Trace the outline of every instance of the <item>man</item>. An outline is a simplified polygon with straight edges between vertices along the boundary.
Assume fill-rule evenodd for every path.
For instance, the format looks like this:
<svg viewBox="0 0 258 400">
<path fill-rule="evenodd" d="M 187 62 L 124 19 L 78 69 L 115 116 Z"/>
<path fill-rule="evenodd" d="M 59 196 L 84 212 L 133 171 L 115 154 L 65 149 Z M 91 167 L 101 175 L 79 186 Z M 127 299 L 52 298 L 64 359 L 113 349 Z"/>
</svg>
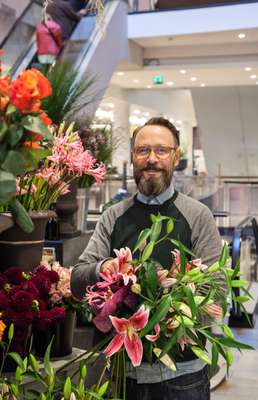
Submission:
<svg viewBox="0 0 258 400">
<path fill-rule="evenodd" d="M 114 271 L 113 259 L 115 255 L 112 250 L 127 246 L 132 249 L 142 229 L 151 226 L 150 215 L 160 213 L 174 218 L 174 226 L 173 237 L 180 240 L 198 257 L 202 258 L 203 263 L 210 265 L 219 258 L 221 247 L 221 241 L 212 214 L 206 206 L 195 200 L 176 191 L 173 186 L 172 177 L 174 169 L 178 162 L 180 153 L 179 148 L 179 134 L 175 127 L 167 120 L 163 118 L 153 118 L 142 127 L 135 131 L 133 139 L 133 155 L 134 177 L 139 191 L 133 198 L 127 199 L 105 211 L 99 221 L 86 249 L 80 258 L 80 263 L 74 268 L 72 276 L 72 290 L 75 296 L 80 298 L 84 296 L 86 286 L 97 281 L 99 272 Z M 210 400 L 209 380 L 207 373 L 207 367 L 188 350 L 185 350 L 177 364 L 176 373 L 162 365 L 155 365 L 151 366 L 146 363 L 137 368 L 127 367 L 127 399 L 142 400 Z M 167 241 L 162 241 L 155 249 L 153 257 L 165 267 L 170 269 L 173 244 Z"/>
</svg>

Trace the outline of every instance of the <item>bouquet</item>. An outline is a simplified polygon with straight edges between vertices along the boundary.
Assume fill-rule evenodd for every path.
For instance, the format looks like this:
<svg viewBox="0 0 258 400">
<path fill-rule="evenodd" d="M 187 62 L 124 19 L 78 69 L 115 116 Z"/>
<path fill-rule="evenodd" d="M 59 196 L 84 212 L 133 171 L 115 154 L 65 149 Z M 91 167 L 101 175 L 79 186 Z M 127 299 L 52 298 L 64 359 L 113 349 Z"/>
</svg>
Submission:
<svg viewBox="0 0 258 400">
<path fill-rule="evenodd" d="M 243 308 L 243 303 L 250 298 L 248 294 L 236 297 L 231 288 L 238 287 L 246 291 L 245 287 L 247 282 L 239 279 L 239 267 L 234 270 L 226 266 L 228 255 L 228 249 L 225 244 L 219 260 L 210 266 L 203 265 L 200 259 L 193 259 L 194 255 L 180 242 L 169 237 L 174 227 L 173 219 L 159 215 L 152 215 L 152 226 L 142 231 L 132 253 L 129 247 L 114 251 L 118 257 L 114 260 L 116 267 L 115 273 L 100 273 L 101 281 L 86 289 L 86 301 L 94 315 L 93 322 L 99 331 L 110 334 L 104 353 L 107 357 L 115 356 L 117 365 L 123 365 L 124 352 L 134 367 L 140 366 L 143 360 L 151 365 L 155 363 L 162 363 L 172 370 L 177 370 L 176 362 L 181 360 L 182 354 L 186 351 L 191 351 L 195 357 L 199 358 L 211 366 L 212 370 L 216 368 L 219 354 L 225 358 L 228 367 L 233 363 L 233 357 L 231 348 L 244 349 L 252 348 L 235 340 L 232 331 L 223 321 L 227 311 L 227 299 L 229 295 Z M 168 270 L 151 258 L 155 246 L 162 240 L 171 240 L 176 249 L 171 253 L 171 268 Z M 212 333 L 212 327 L 220 326 L 223 335 L 217 336 Z M 210 355 L 206 347 L 206 341 L 211 343 L 212 351 Z M 160 233 L 165 224 L 166 235 L 160 239 Z M 133 258 L 133 254 L 138 254 L 138 258 Z M 118 368 L 116 376 L 120 375 Z"/>
</svg>

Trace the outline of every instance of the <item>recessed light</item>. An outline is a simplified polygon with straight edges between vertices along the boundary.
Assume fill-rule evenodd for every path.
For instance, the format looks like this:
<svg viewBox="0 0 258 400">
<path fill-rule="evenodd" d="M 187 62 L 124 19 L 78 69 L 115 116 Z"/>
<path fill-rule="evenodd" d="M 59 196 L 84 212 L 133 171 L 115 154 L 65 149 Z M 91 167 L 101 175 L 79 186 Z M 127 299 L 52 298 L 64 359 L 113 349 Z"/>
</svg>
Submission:
<svg viewBox="0 0 258 400">
<path fill-rule="evenodd" d="M 140 110 L 136 109 L 132 112 L 136 115 L 138 115 L 142 112 Z"/>
<path fill-rule="evenodd" d="M 195 77 L 191 77 L 190 79 L 192 82 L 197 81 L 197 78 Z"/>
<path fill-rule="evenodd" d="M 176 124 L 179 125 L 183 124 L 182 123 L 182 121 L 180 120 L 176 120 Z"/>
<path fill-rule="evenodd" d="M 112 103 L 107 103 L 107 105 L 109 108 L 113 108 L 116 106 Z"/>
<path fill-rule="evenodd" d="M 138 79 L 134 79 L 133 82 L 135 83 L 139 83 L 139 80 Z"/>
<path fill-rule="evenodd" d="M 173 118 L 169 118 L 169 120 L 172 124 L 173 123 L 175 122 Z"/>
<path fill-rule="evenodd" d="M 166 85 L 171 86 L 175 85 L 174 84 L 174 82 L 170 81 L 166 82 Z"/>
<path fill-rule="evenodd" d="M 182 74 L 186 74 L 187 71 L 185 69 L 181 69 L 180 72 Z"/>
<path fill-rule="evenodd" d="M 117 71 L 117 76 L 123 76 L 126 74 L 124 72 L 120 71 L 118 73 Z"/>
<path fill-rule="evenodd" d="M 151 89 L 153 87 L 151 85 L 147 85 L 146 87 L 147 89 Z"/>
<path fill-rule="evenodd" d="M 252 70 L 252 68 L 250 67 L 245 67 L 245 71 L 247 71 L 247 72 Z"/>
<path fill-rule="evenodd" d="M 207 85 L 205 83 L 200 83 L 202 84 L 199 86 L 204 87 Z"/>
<path fill-rule="evenodd" d="M 146 117 L 149 117 L 150 115 L 150 113 L 149 112 L 145 112 L 142 114 Z"/>
<path fill-rule="evenodd" d="M 258 81 L 256 81 L 256 85 L 258 85 Z"/>
<path fill-rule="evenodd" d="M 239 39 L 244 39 L 246 36 L 246 34 L 244 33 L 239 33 L 238 36 Z"/>
<path fill-rule="evenodd" d="M 253 74 L 254 75 L 250 75 L 250 79 L 256 79 L 257 77 L 257 75 Z"/>
</svg>

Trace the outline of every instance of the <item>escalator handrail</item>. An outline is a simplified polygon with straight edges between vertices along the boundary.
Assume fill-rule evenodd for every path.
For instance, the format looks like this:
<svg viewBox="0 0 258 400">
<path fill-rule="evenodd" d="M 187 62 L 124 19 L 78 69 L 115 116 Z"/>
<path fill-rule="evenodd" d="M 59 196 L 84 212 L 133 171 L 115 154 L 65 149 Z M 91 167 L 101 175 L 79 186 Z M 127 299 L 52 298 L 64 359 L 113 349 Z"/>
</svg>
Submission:
<svg viewBox="0 0 258 400">
<path fill-rule="evenodd" d="M 40 1 L 36 0 L 31 0 L 27 6 L 25 8 L 18 18 L 17 18 L 12 26 L 0 44 L 0 49 L 4 48 L 3 47 L 9 39 L 9 38 L 12 34 L 16 28 L 19 23 L 23 18 L 26 14 L 32 5 L 34 3 L 35 3 L 42 6 L 42 4 Z"/>
</svg>

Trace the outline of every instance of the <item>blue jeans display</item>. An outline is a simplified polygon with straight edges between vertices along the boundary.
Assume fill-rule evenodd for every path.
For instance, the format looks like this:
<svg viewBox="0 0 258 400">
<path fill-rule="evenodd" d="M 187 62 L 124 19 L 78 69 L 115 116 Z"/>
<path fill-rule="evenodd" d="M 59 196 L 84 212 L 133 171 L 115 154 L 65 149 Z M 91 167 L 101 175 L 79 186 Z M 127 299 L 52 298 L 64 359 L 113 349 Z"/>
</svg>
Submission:
<svg viewBox="0 0 258 400">
<path fill-rule="evenodd" d="M 197 372 L 180 376 L 174 379 L 152 384 L 137 384 L 137 381 L 133 379 L 127 379 L 126 388 L 126 399 L 129 400 L 210 400 L 210 384 L 208 374 L 208 367 L 204 367 L 203 369 Z"/>
</svg>

